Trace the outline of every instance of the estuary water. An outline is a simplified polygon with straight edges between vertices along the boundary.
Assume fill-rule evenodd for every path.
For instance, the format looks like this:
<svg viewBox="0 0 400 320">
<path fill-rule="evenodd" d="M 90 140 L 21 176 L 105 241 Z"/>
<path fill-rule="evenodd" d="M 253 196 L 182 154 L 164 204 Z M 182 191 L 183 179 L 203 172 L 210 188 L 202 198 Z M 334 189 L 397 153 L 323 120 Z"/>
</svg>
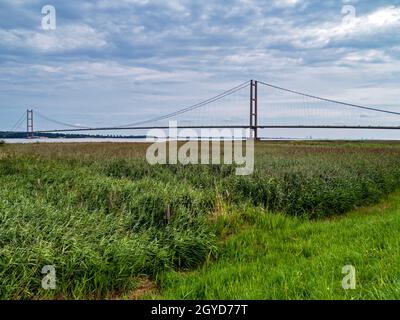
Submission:
<svg viewBox="0 0 400 320">
<path fill-rule="evenodd" d="M 7 143 L 12 144 L 18 144 L 41 143 L 87 143 L 102 142 L 125 143 L 135 143 L 146 142 L 146 139 L 140 139 L 108 138 L 68 138 L 70 139 L 60 138 L 53 139 L 47 138 L 33 139 L 0 139 Z"/>
<path fill-rule="evenodd" d="M 363 130 L 357 129 L 343 129 L 339 130 L 335 129 L 314 129 L 310 130 L 302 129 L 293 129 L 289 130 L 285 129 L 259 129 L 259 136 L 264 138 L 261 140 L 279 141 L 296 140 L 374 140 L 400 140 L 400 130 L 375 130 L 367 129 Z M 7 143 L 14 144 L 23 143 L 21 144 L 32 143 L 90 143 L 94 142 L 131 143 L 141 143 L 146 142 L 146 138 L 96 138 L 45 138 L 23 139 L 0 139 L 5 141 Z M 184 138 L 181 139 L 178 134 L 178 140 L 188 140 Z"/>
</svg>

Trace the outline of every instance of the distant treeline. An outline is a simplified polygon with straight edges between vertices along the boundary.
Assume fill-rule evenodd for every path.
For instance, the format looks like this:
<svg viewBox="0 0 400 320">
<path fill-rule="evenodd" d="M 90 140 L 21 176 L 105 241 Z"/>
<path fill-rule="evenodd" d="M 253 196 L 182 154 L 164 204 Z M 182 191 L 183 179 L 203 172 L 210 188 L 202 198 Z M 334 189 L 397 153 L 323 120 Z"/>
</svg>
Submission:
<svg viewBox="0 0 400 320">
<path fill-rule="evenodd" d="M 125 138 L 134 139 L 143 139 L 147 137 L 145 136 L 133 136 L 111 135 L 99 135 L 77 134 L 72 134 L 50 133 L 37 133 L 39 134 L 35 134 L 35 138 L 62 138 L 66 139 L 87 138 L 112 138 L 117 139 L 121 138 L 127 139 Z M 0 139 L 17 139 L 26 138 L 27 136 L 26 132 L 12 132 L 0 131 Z"/>
</svg>

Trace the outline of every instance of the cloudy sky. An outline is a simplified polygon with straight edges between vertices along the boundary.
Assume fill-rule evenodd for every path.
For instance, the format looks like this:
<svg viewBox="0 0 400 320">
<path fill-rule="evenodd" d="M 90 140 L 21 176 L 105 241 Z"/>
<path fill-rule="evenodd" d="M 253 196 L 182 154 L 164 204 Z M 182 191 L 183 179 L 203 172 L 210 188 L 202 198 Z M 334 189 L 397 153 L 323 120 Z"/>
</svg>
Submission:
<svg viewBox="0 0 400 320">
<path fill-rule="evenodd" d="M 105 0 L 83 1 L 0 0 L 0 130 L 9 130 L 28 106 L 43 114 L 70 123 L 87 126 L 106 126 L 133 122 L 169 112 L 214 95 L 250 79 L 257 79 L 285 87 L 326 97 L 366 105 L 400 110 L 400 0 L 364 0 L 208 0 Z M 56 30 L 43 30 L 42 25 L 42 9 L 43 5 L 53 5 L 56 10 Z M 42 123 L 43 128 L 55 125 Z"/>
</svg>

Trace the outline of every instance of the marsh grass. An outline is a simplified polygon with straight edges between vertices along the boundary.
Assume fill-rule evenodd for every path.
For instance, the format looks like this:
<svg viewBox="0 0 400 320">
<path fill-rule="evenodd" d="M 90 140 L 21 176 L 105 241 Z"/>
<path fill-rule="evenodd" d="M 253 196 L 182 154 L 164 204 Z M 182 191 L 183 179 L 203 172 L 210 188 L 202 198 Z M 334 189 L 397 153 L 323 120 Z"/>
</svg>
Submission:
<svg viewBox="0 0 400 320">
<path fill-rule="evenodd" d="M 143 160 L 147 144 L 69 144 L 5 145 L 0 160 L 0 299 L 108 298 L 134 291 L 145 275 L 154 281 L 167 284 L 163 274 L 173 271 L 185 272 L 225 256 L 219 242 L 240 231 L 248 219 L 253 219 L 260 228 L 266 224 L 281 225 L 292 230 L 303 219 L 322 219 L 347 212 L 357 207 L 376 203 L 400 186 L 400 148 L 395 144 L 363 144 L 355 146 L 351 144 L 269 144 L 259 143 L 256 150 L 256 170 L 254 175 L 247 177 L 235 177 L 233 166 L 150 166 Z M 57 273 L 57 290 L 44 291 L 41 287 L 41 268 L 45 265 L 55 265 Z M 237 219 L 230 219 L 230 212 L 254 212 Z M 303 243 L 298 249 L 310 254 L 315 250 Z M 226 225 L 221 223 L 221 215 L 229 219 L 228 233 L 223 231 Z M 259 238 L 261 248 L 272 239 L 266 236 Z M 206 297 L 198 287 L 193 297 Z M 256 255 L 256 251 L 245 247 L 249 256 Z M 268 212 L 281 212 L 286 216 L 274 215 L 273 219 Z M 231 252 L 242 249 L 238 244 Z"/>
<path fill-rule="evenodd" d="M 383 299 L 396 300 L 400 299 L 400 242 L 400 193 L 397 192 L 379 205 L 359 209 L 343 217 L 333 217 L 329 219 L 315 220 L 268 213 L 261 208 L 243 207 L 239 210 L 233 208 L 226 215 L 220 215 L 215 223 L 216 231 L 222 241 L 217 259 L 210 264 L 206 263 L 192 271 L 184 273 L 173 271 L 165 272 L 159 281 L 161 293 L 141 297 L 148 299 L 199 299 L 203 300 L 236 299 L 244 300 L 251 299 L 259 300 L 270 299 L 276 300 L 313 299 Z M 356 268 L 356 290 L 344 290 L 342 286 L 343 277 L 342 268 L 350 264 Z"/>
</svg>

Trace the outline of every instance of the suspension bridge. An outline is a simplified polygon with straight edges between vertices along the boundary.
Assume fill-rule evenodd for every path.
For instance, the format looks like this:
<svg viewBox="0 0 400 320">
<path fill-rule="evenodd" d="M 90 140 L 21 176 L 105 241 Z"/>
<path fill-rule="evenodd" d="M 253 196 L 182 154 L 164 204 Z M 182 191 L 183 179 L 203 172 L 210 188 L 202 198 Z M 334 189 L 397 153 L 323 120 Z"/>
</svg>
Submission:
<svg viewBox="0 0 400 320">
<path fill-rule="evenodd" d="M 52 118 L 39 112 L 34 113 L 33 109 L 28 109 L 18 120 L 9 132 L 22 132 L 17 129 L 26 122 L 26 137 L 31 138 L 36 135 L 50 133 L 65 133 L 103 131 L 165 129 L 169 129 L 169 121 L 176 121 L 178 129 L 208 129 L 241 128 L 250 130 L 250 138 L 260 139 L 259 131 L 263 129 L 378 129 L 395 130 L 400 129 L 400 113 L 394 107 L 375 107 L 359 105 L 322 97 L 288 89 L 260 81 L 250 80 L 203 101 L 181 108 L 175 111 L 125 124 L 99 127 L 73 124 Z M 34 114 L 36 119 L 53 124 L 53 128 L 38 129 L 37 122 L 34 122 Z"/>
</svg>

